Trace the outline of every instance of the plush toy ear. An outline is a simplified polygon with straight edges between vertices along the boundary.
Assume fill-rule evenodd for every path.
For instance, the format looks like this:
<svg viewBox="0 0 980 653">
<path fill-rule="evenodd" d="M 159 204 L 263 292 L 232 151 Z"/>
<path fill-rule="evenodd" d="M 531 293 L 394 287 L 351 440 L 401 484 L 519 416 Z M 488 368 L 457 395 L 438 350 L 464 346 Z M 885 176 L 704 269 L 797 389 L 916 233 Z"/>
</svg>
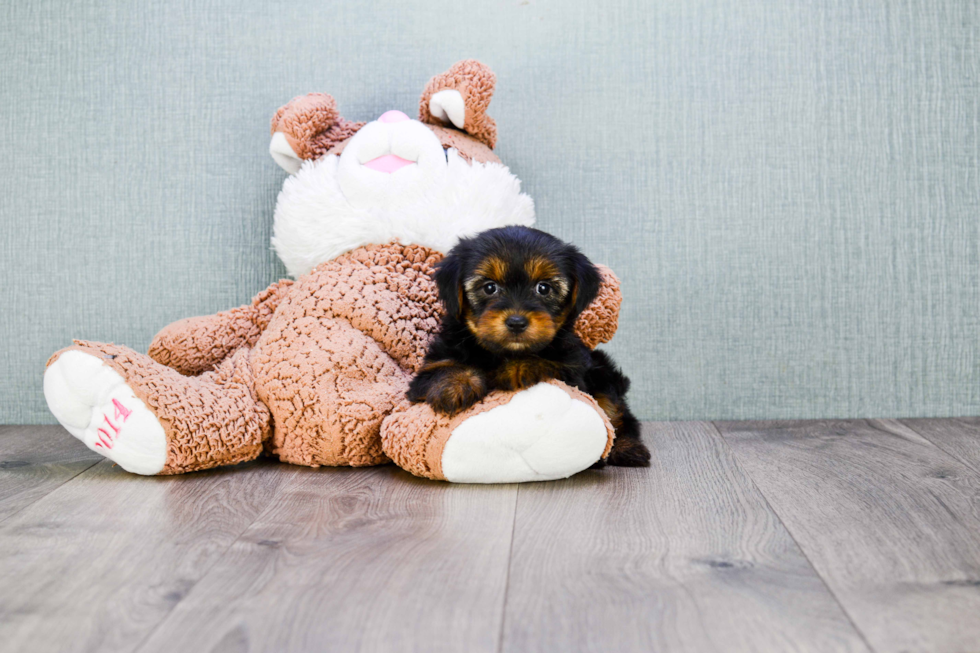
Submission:
<svg viewBox="0 0 980 653">
<path fill-rule="evenodd" d="M 350 138 L 364 123 L 357 123 L 345 120 L 339 115 L 335 100 L 329 95 L 321 93 L 311 93 L 305 96 L 298 96 L 278 110 L 271 121 L 271 140 L 269 150 L 272 157 L 282 168 L 291 174 L 295 174 L 300 168 L 304 160 L 315 160 L 337 145 Z"/>
<path fill-rule="evenodd" d="M 440 126 L 454 126 L 487 145 L 491 150 L 495 145 L 497 134 L 495 122 L 486 113 L 495 87 L 496 77 L 489 67 L 475 60 L 465 60 L 456 63 L 446 72 L 431 79 L 425 87 L 420 102 L 419 121 Z"/>
<path fill-rule="evenodd" d="M 458 317 L 461 315 L 464 300 L 462 283 L 463 265 L 462 258 L 457 254 L 451 253 L 436 266 L 435 279 L 437 285 L 439 296 L 445 307 L 448 314 Z"/>
<path fill-rule="evenodd" d="M 574 331 L 588 348 L 594 349 L 599 345 L 610 341 L 617 331 L 619 313 L 622 301 L 622 297 L 619 278 L 606 266 L 596 265 L 602 278 L 598 295 L 575 320 Z"/>
<path fill-rule="evenodd" d="M 573 293 L 573 312 L 570 318 L 574 319 L 589 307 L 598 295 L 602 281 L 601 274 L 593 263 L 574 247 L 571 256 L 575 286 Z"/>
</svg>

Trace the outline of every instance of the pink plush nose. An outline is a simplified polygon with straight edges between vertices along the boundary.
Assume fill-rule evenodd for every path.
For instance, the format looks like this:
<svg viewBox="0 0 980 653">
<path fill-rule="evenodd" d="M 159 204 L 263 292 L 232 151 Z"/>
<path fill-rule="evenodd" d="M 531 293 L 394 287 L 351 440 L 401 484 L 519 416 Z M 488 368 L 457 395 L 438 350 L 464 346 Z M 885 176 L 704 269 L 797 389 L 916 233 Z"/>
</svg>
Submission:
<svg viewBox="0 0 980 653">
<path fill-rule="evenodd" d="M 409 120 L 408 116 L 400 111 L 396 110 L 389 110 L 380 116 L 378 120 L 384 123 L 394 123 Z"/>
</svg>

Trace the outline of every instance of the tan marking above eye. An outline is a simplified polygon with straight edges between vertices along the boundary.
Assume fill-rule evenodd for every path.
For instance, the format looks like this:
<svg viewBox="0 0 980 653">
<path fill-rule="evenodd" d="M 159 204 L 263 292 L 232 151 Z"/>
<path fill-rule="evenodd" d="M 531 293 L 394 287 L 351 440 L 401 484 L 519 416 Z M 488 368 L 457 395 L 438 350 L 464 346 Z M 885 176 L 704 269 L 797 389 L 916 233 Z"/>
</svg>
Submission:
<svg viewBox="0 0 980 653">
<path fill-rule="evenodd" d="M 549 259 L 538 256 L 532 256 L 525 261 L 524 268 L 526 273 L 533 282 L 549 281 L 553 278 L 560 278 L 561 274 L 560 270 L 556 264 Z"/>
<path fill-rule="evenodd" d="M 474 275 L 483 277 L 494 282 L 501 283 L 506 276 L 508 268 L 506 261 L 495 256 L 490 256 L 478 264 L 474 270 Z"/>
</svg>

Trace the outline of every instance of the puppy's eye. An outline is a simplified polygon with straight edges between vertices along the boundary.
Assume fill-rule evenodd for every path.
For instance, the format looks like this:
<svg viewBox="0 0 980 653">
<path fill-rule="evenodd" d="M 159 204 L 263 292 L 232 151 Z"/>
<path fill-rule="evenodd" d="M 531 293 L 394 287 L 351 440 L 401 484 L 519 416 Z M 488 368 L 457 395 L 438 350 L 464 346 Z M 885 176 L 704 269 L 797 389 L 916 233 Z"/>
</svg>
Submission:
<svg viewBox="0 0 980 653">
<path fill-rule="evenodd" d="M 542 282 L 537 284 L 536 291 L 538 295 L 545 296 L 549 295 L 552 291 L 552 286 L 547 283 Z"/>
<path fill-rule="evenodd" d="M 493 295 L 497 293 L 498 289 L 497 283 L 489 282 L 483 286 L 483 290 L 486 295 Z"/>
</svg>

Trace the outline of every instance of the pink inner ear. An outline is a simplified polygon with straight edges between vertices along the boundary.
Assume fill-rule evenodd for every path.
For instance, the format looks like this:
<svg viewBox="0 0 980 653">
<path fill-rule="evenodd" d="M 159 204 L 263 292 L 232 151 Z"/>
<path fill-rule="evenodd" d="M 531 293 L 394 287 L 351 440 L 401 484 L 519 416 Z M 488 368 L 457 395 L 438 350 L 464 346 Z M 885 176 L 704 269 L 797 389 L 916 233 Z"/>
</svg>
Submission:
<svg viewBox="0 0 980 653">
<path fill-rule="evenodd" d="M 385 173 L 392 173 L 408 165 L 415 163 L 393 154 L 387 154 L 371 160 L 362 165 L 373 170 Z"/>
</svg>

